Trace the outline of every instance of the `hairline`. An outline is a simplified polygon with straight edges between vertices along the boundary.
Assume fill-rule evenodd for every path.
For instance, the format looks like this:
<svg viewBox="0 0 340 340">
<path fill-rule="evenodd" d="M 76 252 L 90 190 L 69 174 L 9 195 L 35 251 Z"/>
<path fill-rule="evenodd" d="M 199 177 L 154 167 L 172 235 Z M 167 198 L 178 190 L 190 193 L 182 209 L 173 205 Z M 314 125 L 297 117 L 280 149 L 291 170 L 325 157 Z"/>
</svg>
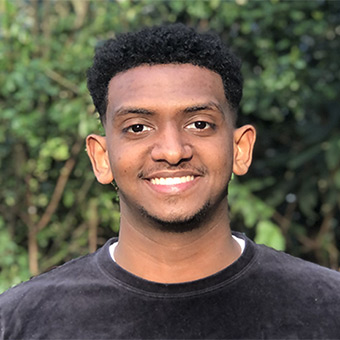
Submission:
<svg viewBox="0 0 340 340">
<path fill-rule="evenodd" d="M 151 66 L 166 65 L 191 65 L 205 69 L 215 73 L 220 77 L 222 83 L 224 96 L 228 107 L 228 112 L 231 116 L 231 119 L 234 126 L 236 126 L 237 116 L 237 108 L 234 108 L 230 103 L 226 95 L 226 89 L 222 75 L 218 72 L 212 69 L 202 65 L 198 65 L 193 63 L 188 62 L 184 63 L 178 62 L 171 62 L 167 63 L 142 63 L 133 67 L 128 68 L 124 70 L 118 72 L 113 75 L 109 81 L 106 87 L 105 102 L 105 111 L 104 115 L 99 114 L 101 123 L 105 129 L 106 122 L 107 118 L 107 114 L 109 99 L 108 100 L 109 93 L 109 89 L 110 83 L 114 77 L 125 73 L 131 70 L 139 67 L 148 66 L 153 67 Z"/>
</svg>

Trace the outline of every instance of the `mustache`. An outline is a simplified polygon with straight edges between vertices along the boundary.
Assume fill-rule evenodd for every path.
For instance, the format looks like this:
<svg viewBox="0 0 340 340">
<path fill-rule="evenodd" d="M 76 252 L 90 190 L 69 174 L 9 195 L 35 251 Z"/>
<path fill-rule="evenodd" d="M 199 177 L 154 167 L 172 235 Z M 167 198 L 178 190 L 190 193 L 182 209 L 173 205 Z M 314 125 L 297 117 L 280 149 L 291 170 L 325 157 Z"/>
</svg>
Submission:
<svg viewBox="0 0 340 340">
<path fill-rule="evenodd" d="M 182 163 L 178 165 L 171 165 L 159 164 L 159 166 L 155 166 L 145 169 L 141 170 L 138 174 L 139 179 L 140 178 L 145 178 L 149 176 L 154 173 L 164 171 L 177 171 L 184 170 L 189 171 L 197 175 L 199 175 L 204 176 L 207 172 L 207 168 L 204 166 L 195 166 L 191 164 L 183 163 Z"/>
</svg>

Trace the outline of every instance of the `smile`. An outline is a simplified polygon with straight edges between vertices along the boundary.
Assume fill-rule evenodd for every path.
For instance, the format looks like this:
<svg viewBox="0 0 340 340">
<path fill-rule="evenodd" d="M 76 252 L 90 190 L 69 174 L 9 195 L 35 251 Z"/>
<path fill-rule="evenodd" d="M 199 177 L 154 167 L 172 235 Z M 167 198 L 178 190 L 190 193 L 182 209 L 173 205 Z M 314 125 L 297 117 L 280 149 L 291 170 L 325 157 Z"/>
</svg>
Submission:
<svg viewBox="0 0 340 340">
<path fill-rule="evenodd" d="M 175 185 L 190 182 L 194 180 L 194 176 L 190 175 L 192 176 L 173 177 L 169 177 L 165 178 L 164 177 L 156 178 L 151 178 L 150 181 L 152 184 L 157 185 Z"/>
</svg>

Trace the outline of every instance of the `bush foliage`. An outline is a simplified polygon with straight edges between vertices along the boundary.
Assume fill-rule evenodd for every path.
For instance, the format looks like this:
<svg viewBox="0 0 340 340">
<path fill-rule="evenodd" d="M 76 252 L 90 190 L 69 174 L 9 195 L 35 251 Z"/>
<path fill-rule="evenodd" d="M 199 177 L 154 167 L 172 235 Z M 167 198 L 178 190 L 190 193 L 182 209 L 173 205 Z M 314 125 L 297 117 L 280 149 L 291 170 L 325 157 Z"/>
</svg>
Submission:
<svg viewBox="0 0 340 340">
<path fill-rule="evenodd" d="M 340 225 L 340 114 L 339 109 L 340 73 L 338 52 L 340 48 L 340 2 L 315 1 L 303 2 L 265 1 L 176 1 L 129 0 L 111 1 L 19 1 L 3 0 L 0 4 L 0 162 L 0 291 L 74 257 L 93 251 L 110 237 L 117 234 L 119 227 L 119 212 L 115 188 L 96 184 L 85 150 L 84 137 L 91 132 L 102 132 L 86 87 L 86 70 L 90 66 L 96 44 L 118 33 L 165 22 L 182 22 L 202 30 L 211 29 L 219 33 L 223 40 L 233 48 L 243 61 L 245 84 L 239 123 L 250 122 L 257 127 L 258 137 L 252 169 L 246 177 L 233 178 L 229 193 L 230 199 L 232 227 L 263 243 L 335 269 L 339 269 Z"/>
</svg>

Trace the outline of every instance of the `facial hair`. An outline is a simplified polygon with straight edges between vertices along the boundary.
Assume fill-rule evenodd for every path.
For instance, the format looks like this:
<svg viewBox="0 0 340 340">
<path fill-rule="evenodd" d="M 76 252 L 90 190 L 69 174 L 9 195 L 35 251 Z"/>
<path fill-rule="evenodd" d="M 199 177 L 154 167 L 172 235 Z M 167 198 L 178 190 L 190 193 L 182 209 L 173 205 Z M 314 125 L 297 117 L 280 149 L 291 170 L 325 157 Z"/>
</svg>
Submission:
<svg viewBox="0 0 340 340">
<path fill-rule="evenodd" d="M 174 233 L 183 233 L 192 231 L 201 227 L 203 222 L 206 218 L 210 209 L 210 203 L 208 202 L 197 212 L 191 216 L 180 219 L 175 219 L 171 220 L 171 219 L 164 220 L 157 217 L 149 214 L 143 207 L 139 207 L 141 215 L 146 218 L 150 220 L 152 225 L 153 225 L 160 230 L 165 232 Z"/>
</svg>

